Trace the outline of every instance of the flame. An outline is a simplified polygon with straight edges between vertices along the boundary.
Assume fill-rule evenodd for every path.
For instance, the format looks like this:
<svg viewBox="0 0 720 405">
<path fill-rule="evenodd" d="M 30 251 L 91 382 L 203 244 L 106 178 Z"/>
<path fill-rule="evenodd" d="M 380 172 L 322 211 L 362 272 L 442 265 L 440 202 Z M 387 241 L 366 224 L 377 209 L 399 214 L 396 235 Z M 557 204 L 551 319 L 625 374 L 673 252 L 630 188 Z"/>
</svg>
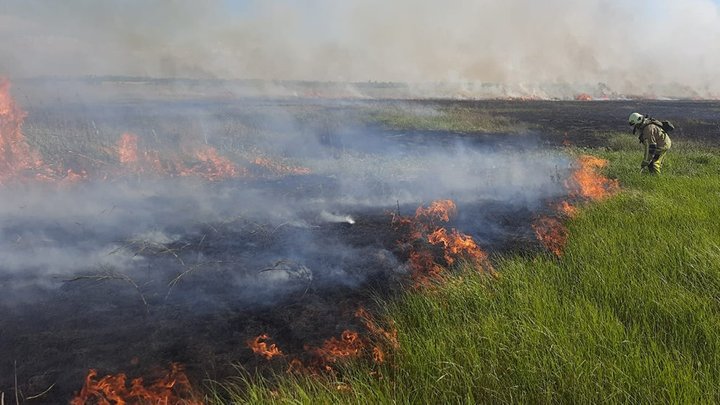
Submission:
<svg viewBox="0 0 720 405">
<path fill-rule="evenodd" d="M 97 370 L 90 369 L 85 379 L 85 384 L 75 398 L 70 401 L 70 405 L 99 404 L 115 405 L 134 404 L 167 404 L 202 405 L 201 401 L 193 399 L 192 388 L 181 364 L 173 363 L 170 370 L 152 384 L 146 385 L 141 377 L 132 380 L 129 389 L 127 385 L 127 378 L 125 374 L 110 375 L 97 379 Z"/>
<path fill-rule="evenodd" d="M 581 93 L 579 94 L 578 94 L 574 97 L 575 101 L 592 101 L 593 99 L 594 98 L 590 95 L 586 93 Z"/>
<path fill-rule="evenodd" d="M 408 266 L 415 287 L 426 287 L 443 279 L 444 268 L 436 260 L 434 252 L 428 245 L 442 247 L 443 257 L 446 265 L 453 265 L 459 259 L 464 259 L 472 262 L 480 269 L 490 274 L 495 274 L 486 253 L 480 249 L 472 237 L 454 229 L 449 232 L 440 223 L 449 221 L 457 212 L 457 208 L 453 200 L 441 200 L 432 202 L 427 208 L 420 206 L 416 211 L 414 217 L 405 217 L 394 214 L 392 222 L 406 238 L 400 241 L 400 245 L 408 245 L 413 248 L 408 257 Z"/>
<path fill-rule="evenodd" d="M 125 164 L 132 164 L 138 162 L 138 140 L 137 135 L 130 133 L 123 133 L 118 142 L 118 155 L 120 163 Z"/>
<path fill-rule="evenodd" d="M 261 356 L 268 360 L 278 356 L 283 356 L 282 352 L 275 343 L 268 344 L 270 337 L 266 334 L 262 334 L 247 342 L 248 347 L 256 354 Z"/>
<path fill-rule="evenodd" d="M 314 354 L 320 358 L 326 365 L 332 364 L 342 359 L 347 359 L 360 357 L 365 346 L 365 344 L 358 333 L 350 330 L 346 330 L 342 332 L 340 339 L 333 337 L 325 341 L 321 347 L 313 350 Z"/>
<path fill-rule="evenodd" d="M 10 93 L 10 82 L 6 79 L 0 77 L 0 184 L 21 174 L 26 171 L 41 171 L 35 174 L 40 180 L 47 176 L 53 178 L 53 173 L 46 168 L 38 152 L 31 149 L 22 132 L 22 128 L 26 114 L 15 102 Z"/>
<path fill-rule="evenodd" d="M 607 167 L 608 161 L 594 156 L 582 155 L 576 160 L 576 168 L 565 185 L 568 189 L 571 199 L 575 201 L 582 200 L 602 200 L 616 193 L 619 189 L 619 181 L 603 177 L 597 170 Z M 549 250 L 557 256 L 561 256 L 568 237 L 568 231 L 559 219 L 552 217 L 542 217 L 533 222 L 532 226 L 538 240 Z M 578 213 L 578 207 L 569 201 L 562 201 L 553 208 L 560 214 L 573 219 Z"/>
<path fill-rule="evenodd" d="M 597 173 L 597 169 L 605 168 L 609 161 L 588 155 L 582 155 L 577 160 L 578 167 L 573 173 L 570 180 L 566 183 L 566 187 L 570 190 L 571 196 L 575 196 L 595 200 L 603 199 L 615 193 L 619 188 L 619 184 L 617 180 L 609 179 Z"/>
<path fill-rule="evenodd" d="M 567 242 L 568 234 L 567 228 L 556 218 L 550 217 L 540 217 L 532 223 L 532 227 L 535 232 L 537 239 L 549 250 L 559 257 L 563 255 L 563 250 Z"/>
<path fill-rule="evenodd" d="M 220 155 L 214 147 L 206 147 L 193 151 L 192 158 L 161 159 L 158 151 L 150 150 L 138 151 L 138 135 L 131 133 L 123 133 L 117 143 L 117 152 L 119 162 L 129 168 L 134 172 L 140 173 L 148 171 L 158 175 L 169 176 L 190 176 L 199 177 L 209 181 L 217 181 L 225 179 L 248 175 L 247 170 L 239 168 L 228 159 Z M 191 164 L 184 163 L 191 159 Z"/>
<path fill-rule="evenodd" d="M 424 250 L 410 252 L 409 263 L 411 277 L 415 287 L 430 287 L 434 282 L 438 282 L 444 279 L 443 275 L 444 271 L 443 267 L 436 263 L 433 255 L 430 251 Z"/>
<path fill-rule="evenodd" d="M 572 218 L 576 217 L 578 213 L 578 208 L 567 201 L 561 201 L 556 207 L 557 211 L 566 216 Z"/>
<path fill-rule="evenodd" d="M 363 307 L 359 307 L 355 312 L 355 316 L 361 319 L 369 332 L 378 337 L 379 337 L 389 344 L 394 349 L 399 349 L 398 335 L 397 330 L 393 327 L 389 330 L 384 329 L 378 325 L 371 314 Z"/>
<path fill-rule="evenodd" d="M 428 236 L 428 242 L 434 245 L 441 244 L 444 248 L 444 257 L 448 265 L 452 265 L 458 258 L 462 257 L 474 262 L 480 262 L 487 259 L 487 254 L 480 249 L 475 242 L 472 237 L 459 232 L 455 229 L 451 229 L 450 233 L 444 228 L 439 228 Z"/>
<path fill-rule="evenodd" d="M 215 181 L 247 175 L 247 171 L 240 169 L 228 159 L 219 155 L 216 149 L 212 147 L 207 147 L 202 149 L 195 151 L 196 164 L 190 167 L 182 169 L 180 174 L 184 176 L 198 176 L 210 181 Z"/>
<path fill-rule="evenodd" d="M 434 224 L 440 221 L 444 222 L 448 222 L 451 218 L 457 214 L 457 208 L 455 204 L 452 200 L 439 200 L 431 203 L 428 208 L 418 207 L 415 214 L 415 219 L 418 221 Z"/>
<path fill-rule="evenodd" d="M 252 163 L 266 170 L 274 175 L 282 176 L 287 175 L 306 175 L 311 173 L 310 169 L 305 167 L 285 165 L 281 163 L 272 160 L 266 157 L 256 157 Z"/>
<path fill-rule="evenodd" d="M 373 358 L 374 362 L 378 364 L 383 364 L 385 361 L 385 355 L 381 348 L 377 346 L 374 346 L 372 350 Z"/>
</svg>

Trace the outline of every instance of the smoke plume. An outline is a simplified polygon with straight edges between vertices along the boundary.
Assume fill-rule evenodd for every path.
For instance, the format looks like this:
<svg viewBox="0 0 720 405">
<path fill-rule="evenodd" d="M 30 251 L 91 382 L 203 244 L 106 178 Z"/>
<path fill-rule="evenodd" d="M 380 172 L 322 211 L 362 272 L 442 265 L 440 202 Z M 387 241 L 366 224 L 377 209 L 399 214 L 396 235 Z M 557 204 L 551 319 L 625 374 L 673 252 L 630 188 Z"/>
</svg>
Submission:
<svg viewBox="0 0 720 405">
<path fill-rule="evenodd" d="M 579 2 L 564 0 L 536 1 L 516 0 L 501 2 L 483 0 L 435 1 L 343 1 L 316 0 L 299 3 L 288 1 L 265 2 L 252 0 L 199 2 L 186 0 L 168 2 L 71 0 L 60 3 L 34 0 L 6 0 L 0 8 L 0 72 L 16 77 L 101 75 L 354 82 L 393 81 L 413 83 L 411 95 L 497 96 L 518 95 L 545 97 L 567 97 L 582 91 L 613 95 L 720 97 L 720 86 L 714 76 L 720 63 L 720 5 L 712 0 L 680 0 L 642 1 L 594 0 Z M 437 88 L 439 82 L 452 84 L 451 88 Z"/>
</svg>

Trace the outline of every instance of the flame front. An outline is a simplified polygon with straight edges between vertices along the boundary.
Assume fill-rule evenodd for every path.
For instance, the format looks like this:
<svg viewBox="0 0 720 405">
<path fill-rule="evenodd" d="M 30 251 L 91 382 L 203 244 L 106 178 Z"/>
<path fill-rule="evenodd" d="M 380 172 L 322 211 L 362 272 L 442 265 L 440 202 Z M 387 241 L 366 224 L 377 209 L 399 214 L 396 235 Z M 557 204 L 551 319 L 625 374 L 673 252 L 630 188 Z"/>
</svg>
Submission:
<svg viewBox="0 0 720 405">
<path fill-rule="evenodd" d="M 173 363 L 170 370 L 152 384 L 146 385 L 142 378 L 133 379 L 128 388 L 126 375 L 122 373 L 115 375 L 107 375 L 97 380 L 97 370 L 90 369 L 86 377 L 84 385 L 78 394 L 70 401 L 71 405 L 99 404 L 116 405 L 134 404 L 201 405 L 201 401 L 194 399 L 191 385 L 181 365 Z"/>
<path fill-rule="evenodd" d="M 256 354 L 261 356 L 268 360 L 278 356 L 283 356 L 282 352 L 275 343 L 268 344 L 268 340 L 271 338 L 266 334 L 262 334 L 247 342 L 248 347 Z"/>
<path fill-rule="evenodd" d="M 43 179 L 52 175 L 48 173 L 41 173 L 46 171 L 39 153 L 31 149 L 22 132 L 22 128 L 26 114 L 15 102 L 10 93 L 10 82 L 6 79 L 0 77 L 0 184 L 16 177 L 27 171 L 35 171 L 36 177 Z"/>
<path fill-rule="evenodd" d="M 454 265 L 460 258 L 471 262 L 479 269 L 490 274 L 494 274 L 494 270 L 488 260 L 487 254 L 481 250 L 472 237 L 453 228 L 449 231 L 440 224 L 449 221 L 457 212 L 457 208 L 454 202 L 450 200 L 440 200 L 431 203 L 427 208 L 421 206 L 417 208 L 414 217 L 405 217 L 393 214 L 393 225 L 405 236 L 404 240 L 399 241 L 400 245 L 412 247 L 408 257 L 408 265 L 413 282 L 416 287 L 426 287 L 444 278 L 444 266 L 437 261 L 432 246 L 441 246 L 445 265 Z"/>
<path fill-rule="evenodd" d="M 571 196 L 575 196 L 593 200 L 598 200 L 606 198 L 617 192 L 619 188 L 619 184 L 617 180 L 609 179 L 598 173 L 598 169 L 604 168 L 608 165 L 608 161 L 603 159 L 588 155 L 582 155 L 577 160 L 578 167 L 573 173 L 571 179 L 566 183 L 566 187 L 570 190 Z"/>
<path fill-rule="evenodd" d="M 610 179 L 598 173 L 598 169 L 607 167 L 608 161 L 594 156 L 582 155 L 576 160 L 576 168 L 569 179 L 564 183 L 573 201 L 592 200 L 602 200 L 616 193 L 619 189 L 619 184 L 617 180 Z M 538 240 L 550 251 L 558 257 L 562 256 L 568 237 L 568 231 L 564 224 L 556 217 L 544 216 L 535 220 L 531 225 Z M 569 201 L 562 201 L 553 208 L 562 216 L 573 218 L 578 214 L 578 207 Z"/>
<path fill-rule="evenodd" d="M 454 264 L 457 259 L 461 257 L 473 262 L 480 262 L 487 259 L 487 254 L 481 250 L 471 236 L 466 235 L 460 232 L 455 229 L 451 229 L 450 233 L 444 228 L 439 228 L 428 236 L 428 242 L 434 245 L 441 244 L 444 248 L 444 257 L 449 266 Z"/>
<path fill-rule="evenodd" d="M 327 365 L 335 363 L 339 360 L 342 359 L 356 358 L 360 356 L 365 346 L 363 341 L 358 333 L 350 330 L 346 330 L 342 332 L 340 339 L 333 337 L 327 340 L 323 343 L 322 347 L 314 349 L 314 353 Z"/>
<path fill-rule="evenodd" d="M 532 227 L 539 241 L 549 250 L 559 257 L 563 255 L 563 250 L 567 242 L 568 234 L 567 228 L 557 218 L 549 217 L 542 217 L 533 222 Z"/>
</svg>

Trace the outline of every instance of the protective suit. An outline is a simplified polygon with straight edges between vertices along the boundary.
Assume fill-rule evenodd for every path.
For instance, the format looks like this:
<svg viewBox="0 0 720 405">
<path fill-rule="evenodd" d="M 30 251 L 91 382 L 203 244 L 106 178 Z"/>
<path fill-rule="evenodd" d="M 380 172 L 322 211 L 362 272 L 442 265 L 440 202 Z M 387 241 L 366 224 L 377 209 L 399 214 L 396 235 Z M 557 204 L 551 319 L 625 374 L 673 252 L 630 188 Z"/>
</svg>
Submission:
<svg viewBox="0 0 720 405">
<path fill-rule="evenodd" d="M 663 130 L 661 122 L 649 118 L 645 118 L 642 123 L 638 124 L 637 128 L 640 132 L 639 139 L 644 146 L 644 159 L 641 165 L 641 168 L 648 167 L 650 173 L 659 174 L 661 170 L 663 160 L 667 152 L 671 147 L 671 140 L 667 133 Z"/>
</svg>

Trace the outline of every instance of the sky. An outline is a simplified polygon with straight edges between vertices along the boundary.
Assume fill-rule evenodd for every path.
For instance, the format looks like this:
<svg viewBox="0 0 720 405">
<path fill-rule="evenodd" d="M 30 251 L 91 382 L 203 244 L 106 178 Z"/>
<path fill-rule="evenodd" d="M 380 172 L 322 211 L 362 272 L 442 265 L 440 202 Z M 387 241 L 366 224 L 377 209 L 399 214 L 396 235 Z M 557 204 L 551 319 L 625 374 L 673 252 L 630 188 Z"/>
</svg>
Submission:
<svg viewBox="0 0 720 405">
<path fill-rule="evenodd" d="M 130 75 L 134 76 L 343 81 L 370 81 L 520 83 L 601 83 L 629 91 L 649 85 L 682 87 L 703 94 L 720 94 L 714 73 L 720 69 L 720 0 L 548 0 L 541 2 L 530 0 L 394 0 L 307 0 L 303 1 L 211 0 L 167 0 L 150 2 L 138 0 L 68 0 L 61 2 L 46 0 L 3 0 L 0 10 L 0 75 L 23 77 L 43 75 L 75 76 L 88 75 Z"/>
</svg>

